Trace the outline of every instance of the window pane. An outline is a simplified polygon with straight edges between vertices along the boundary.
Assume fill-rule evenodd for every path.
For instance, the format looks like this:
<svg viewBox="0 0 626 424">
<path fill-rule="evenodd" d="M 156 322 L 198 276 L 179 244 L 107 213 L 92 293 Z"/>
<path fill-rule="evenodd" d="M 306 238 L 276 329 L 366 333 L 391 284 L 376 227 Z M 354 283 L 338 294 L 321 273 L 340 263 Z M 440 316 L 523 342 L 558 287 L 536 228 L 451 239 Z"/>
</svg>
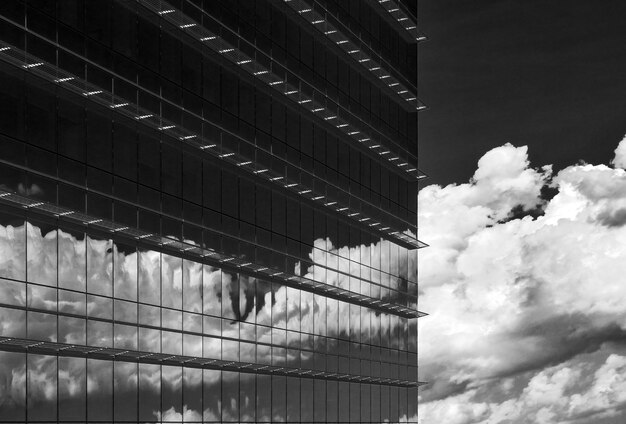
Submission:
<svg viewBox="0 0 626 424">
<path fill-rule="evenodd" d="M 27 355 L 24 353 L 4 352 L 0 352 L 0 363 L 4 365 L 1 369 L 0 374 L 5 382 L 3 386 L 0 390 L 0 398 L 4 400 L 0 404 L 0 420 L 5 421 L 24 421 L 26 417 L 26 385 L 22 383 L 26 373 L 26 367 Z"/>
<path fill-rule="evenodd" d="M 59 409 L 59 420 L 85 421 L 86 417 L 87 376 L 86 359 L 82 358 L 59 357 L 58 361 L 59 377 L 58 383 Z"/>
<path fill-rule="evenodd" d="M 160 412 L 161 398 L 161 368 L 159 365 L 145 364 L 138 364 L 139 373 L 138 386 L 138 404 L 139 408 L 138 412 L 139 420 L 151 422 L 155 421 L 155 410 Z"/>
<path fill-rule="evenodd" d="M 46 224 L 35 221 L 28 223 L 27 240 L 27 273 L 28 281 L 42 284 L 55 286 L 57 279 L 57 230 Z"/>
<path fill-rule="evenodd" d="M 115 390 L 114 395 L 114 416 L 115 420 L 126 421 L 137 421 L 138 381 L 138 364 L 121 362 L 114 362 L 114 386 Z"/>
<path fill-rule="evenodd" d="M 164 422 L 168 420 L 167 414 L 174 412 L 182 413 L 183 409 L 182 386 L 182 379 L 183 367 L 166 366 L 162 366 L 161 383 L 161 413 L 165 415 L 160 416 Z"/>
<path fill-rule="evenodd" d="M 58 239 L 59 247 L 58 265 L 59 275 L 59 287 L 84 291 L 86 283 L 86 239 L 84 233 L 80 232 L 72 232 L 65 230 L 60 230 Z"/>
<path fill-rule="evenodd" d="M 161 268 L 160 270 L 161 256 L 159 252 L 149 251 L 144 251 L 138 250 L 138 287 L 139 293 L 138 295 L 142 302 L 156 305 L 160 304 Z"/>
<path fill-rule="evenodd" d="M 99 239 L 89 236 L 86 243 L 87 249 L 87 291 L 91 293 L 100 294 L 107 296 L 112 296 L 112 251 L 113 245 L 112 241 Z"/>
<path fill-rule="evenodd" d="M 117 298 L 132 300 L 137 300 L 137 253 L 135 247 L 116 243 L 113 250 L 114 280 L 114 296 Z"/>
<path fill-rule="evenodd" d="M 26 260 L 26 226 L 24 220 L 14 215 L 2 212 L 0 215 L 0 246 L 2 246 L 2 253 L 0 256 L 0 277 L 12 278 L 14 279 L 25 280 Z"/>
<path fill-rule="evenodd" d="M 168 307 L 179 309 L 182 309 L 182 259 L 165 254 L 162 254 L 161 273 L 162 305 Z"/>
<path fill-rule="evenodd" d="M 28 381 L 27 404 L 28 406 L 27 417 L 29 421 L 42 420 L 56 420 L 57 410 L 57 358 L 53 356 L 36 355 L 32 354 L 28 356 Z"/>
<path fill-rule="evenodd" d="M 202 264 L 183 259 L 183 310 L 191 312 L 202 312 L 202 268 L 203 268 Z"/>
</svg>

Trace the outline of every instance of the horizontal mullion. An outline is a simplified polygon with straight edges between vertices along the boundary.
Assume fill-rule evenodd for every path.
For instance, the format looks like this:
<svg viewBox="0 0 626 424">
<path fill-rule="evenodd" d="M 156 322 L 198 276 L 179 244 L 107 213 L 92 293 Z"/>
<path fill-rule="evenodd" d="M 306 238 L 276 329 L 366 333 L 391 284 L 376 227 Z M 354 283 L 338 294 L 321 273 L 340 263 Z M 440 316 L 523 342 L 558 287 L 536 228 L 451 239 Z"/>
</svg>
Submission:
<svg viewBox="0 0 626 424">
<path fill-rule="evenodd" d="M 168 333 L 192 336 L 243 343 L 248 345 L 252 344 L 272 348 L 295 350 L 309 354 L 324 353 L 314 349 L 300 346 L 296 347 L 287 343 L 283 345 L 259 340 L 253 340 L 213 334 L 185 329 L 166 327 L 153 324 L 147 324 L 121 320 L 113 318 L 105 318 L 83 314 L 71 313 L 22 305 L 6 304 L 0 300 L 0 308 L 51 315 L 58 317 L 81 319 L 88 321 L 94 321 L 116 325 L 162 331 Z M 305 332 L 267 326 L 263 326 L 243 321 L 241 322 L 255 327 L 255 332 L 259 328 L 267 331 L 271 339 L 273 330 L 295 333 L 300 336 L 311 337 L 324 337 L 328 343 L 346 342 L 347 340 Z M 403 350 L 366 343 L 358 343 L 361 345 L 376 349 L 383 349 L 407 355 L 416 353 Z M 144 304 L 107 296 L 95 295 L 93 296 L 104 297 L 113 300 L 121 300 L 143 306 L 150 306 L 165 310 L 186 313 L 190 312 L 148 304 Z M 385 361 L 380 359 L 373 359 L 359 358 L 383 365 L 394 366 L 409 366 L 405 363 Z M 352 356 L 335 351 L 329 355 L 339 358 L 352 358 Z M 57 288 L 44 285 L 15 281 L 21 283 L 46 288 Z M 204 314 L 193 313 L 202 317 L 222 318 Z M 90 293 L 73 291 L 71 292 L 87 295 L 93 295 Z M 122 349 L 124 348 L 112 346 L 99 346 L 101 347 Z M 254 362 L 260 365 L 265 364 Z"/>
</svg>

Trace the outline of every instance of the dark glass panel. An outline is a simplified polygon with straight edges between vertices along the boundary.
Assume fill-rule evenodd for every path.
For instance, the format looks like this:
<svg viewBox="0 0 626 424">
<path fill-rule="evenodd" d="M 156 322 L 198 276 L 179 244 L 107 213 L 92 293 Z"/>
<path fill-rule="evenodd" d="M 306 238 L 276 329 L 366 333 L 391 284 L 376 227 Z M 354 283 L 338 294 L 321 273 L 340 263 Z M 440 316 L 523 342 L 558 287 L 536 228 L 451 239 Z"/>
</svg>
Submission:
<svg viewBox="0 0 626 424">
<path fill-rule="evenodd" d="M 162 171 L 161 178 L 161 185 L 163 190 L 175 196 L 181 196 L 182 190 L 182 158 L 180 150 L 174 148 L 163 143 L 162 148 L 162 160 L 161 167 Z"/>
<path fill-rule="evenodd" d="M 28 84 L 26 91 L 26 127 L 27 139 L 29 143 L 51 150 L 56 150 L 54 112 L 56 109 L 56 101 L 54 95 L 41 88 L 38 88 L 41 84 L 40 80 L 27 78 Z"/>
<path fill-rule="evenodd" d="M 158 141 L 151 137 L 140 134 L 138 145 L 138 182 L 157 189 L 160 187 L 161 177 L 160 179 L 161 171 L 160 150 Z"/>
<path fill-rule="evenodd" d="M 221 201 L 222 197 L 221 190 L 222 185 L 221 182 L 221 175 L 220 168 L 212 162 L 204 161 L 203 164 L 203 205 L 215 211 L 221 211 Z"/>
<path fill-rule="evenodd" d="M 316 380 L 302 379 L 301 382 L 302 387 L 301 398 L 301 407 L 302 421 L 305 422 L 309 421 L 322 422 L 326 422 L 327 411 L 326 410 L 326 381 L 322 380 Z"/>
<path fill-rule="evenodd" d="M 381 386 L 376 385 L 372 385 L 371 388 L 370 406 L 371 420 L 374 422 L 380 422 L 384 419 L 381 415 Z"/>
<path fill-rule="evenodd" d="M 326 418 L 327 422 L 337 422 L 339 419 L 339 409 L 347 410 L 345 407 L 346 403 L 340 403 L 338 397 L 338 388 L 341 383 L 333 381 L 326 381 L 326 396 L 327 401 L 326 404 Z M 340 389 L 344 389 L 343 385 Z"/>
<path fill-rule="evenodd" d="M 137 176 L 137 135 L 135 131 L 127 126 L 116 122 L 113 129 L 113 158 L 114 172 L 119 175 L 127 178 L 135 180 Z"/>
<path fill-rule="evenodd" d="M 255 223 L 256 209 L 255 207 L 249 207 L 252 205 L 256 205 L 255 196 L 255 184 L 252 182 L 244 178 L 239 178 L 239 191 L 240 195 L 239 210 L 239 215 L 240 219 L 249 223 L 253 224 Z"/>
<path fill-rule="evenodd" d="M 238 177 L 228 171 L 222 170 L 221 178 L 222 188 L 222 212 L 233 217 L 238 217 L 239 208 L 238 203 Z"/>
<path fill-rule="evenodd" d="M 182 192 L 184 199 L 198 204 L 202 204 L 202 161 L 197 155 L 185 152 L 183 155 L 183 165 L 182 169 L 183 175 L 183 190 Z"/>
<path fill-rule="evenodd" d="M 257 186 L 256 195 L 256 220 L 257 226 L 267 229 L 271 229 L 271 219 L 272 215 L 271 198 L 271 191 L 261 186 Z"/>
<path fill-rule="evenodd" d="M 160 39 L 161 43 L 160 46 L 160 69 L 162 74 L 174 82 L 180 84 L 181 80 L 181 66 L 182 62 L 181 57 L 181 42 L 164 31 L 162 29 Z"/>
<path fill-rule="evenodd" d="M 380 403 L 381 419 L 389 421 L 392 413 L 390 410 L 390 391 L 388 386 L 380 386 Z"/>
<path fill-rule="evenodd" d="M 23 137 L 25 112 L 25 98 L 22 80 L 16 76 L 12 76 L 0 71 L 0 131 L 5 134 L 14 137 L 19 138 Z M 8 27 L 8 25 L 4 25 L 1 27 Z"/>
<path fill-rule="evenodd" d="M 286 422 L 301 422 L 301 382 L 300 378 L 294 377 L 287 377 L 287 383 L 286 418 Z"/>
</svg>

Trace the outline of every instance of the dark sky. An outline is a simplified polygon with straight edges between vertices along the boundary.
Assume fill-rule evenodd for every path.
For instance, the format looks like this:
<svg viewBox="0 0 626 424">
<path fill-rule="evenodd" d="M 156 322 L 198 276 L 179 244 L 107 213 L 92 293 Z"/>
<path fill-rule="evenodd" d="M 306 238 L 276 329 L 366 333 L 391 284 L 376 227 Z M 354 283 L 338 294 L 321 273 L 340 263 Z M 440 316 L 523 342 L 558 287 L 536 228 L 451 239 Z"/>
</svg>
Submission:
<svg viewBox="0 0 626 424">
<path fill-rule="evenodd" d="M 489 149 L 509 142 L 516 146 L 528 145 L 532 166 L 554 164 L 556 170 L 583 160 L 592 163 L 607 163 L 613 156 L 613 151 L 626 132 L 626 0 L 419 0 L 418 25 L 429 40 L 419 44 L 419 96 L 431 109 L 419 113 L 420 168 L 430 176 L 426 184 L 464 183 L 474 172 L 477 160 Z"/>
</svg>

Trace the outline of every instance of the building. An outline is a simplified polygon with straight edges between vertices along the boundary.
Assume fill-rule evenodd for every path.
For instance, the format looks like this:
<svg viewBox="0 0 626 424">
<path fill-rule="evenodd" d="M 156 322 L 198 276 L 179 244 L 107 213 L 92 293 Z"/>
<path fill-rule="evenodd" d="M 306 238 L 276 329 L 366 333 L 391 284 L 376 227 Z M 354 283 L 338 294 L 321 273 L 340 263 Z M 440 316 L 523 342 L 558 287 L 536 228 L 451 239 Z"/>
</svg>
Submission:
<svg viewBox="0 0 626 424">
<path fill-rule="evenodd" d="M 417 422 L 417 250 L 416 205 L 417 181 L 423 176 L 416 167 L 417 110 L 423 107 L 416 98 L 416 31 L 414 14 L 398 0 L 167 0 L 13 0 L 0 3 L 0 422 Z"/>
</svg>

